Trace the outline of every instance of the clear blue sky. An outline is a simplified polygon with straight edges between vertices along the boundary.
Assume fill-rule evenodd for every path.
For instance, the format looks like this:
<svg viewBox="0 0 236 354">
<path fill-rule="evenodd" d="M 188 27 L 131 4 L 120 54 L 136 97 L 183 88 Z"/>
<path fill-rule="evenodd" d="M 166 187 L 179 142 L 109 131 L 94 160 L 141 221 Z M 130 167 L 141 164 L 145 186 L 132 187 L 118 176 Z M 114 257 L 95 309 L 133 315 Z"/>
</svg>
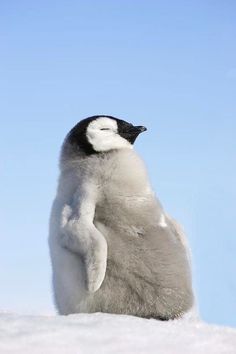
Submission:
<svg viewBox="0 0 236 354">
<path fill-rule="evenodd" d="M 234 0 L 158 1 L 103 0 L 91 1 L 67 0 L 59 1 L 1 0 L 0 5 L 0 115 L 1 119 L 0 158 L 1 177 L 0 260 L 0 308 L 4 310 L 40 313 L 48 313 L 53 309 L 50 285 L 50 266 L 47 243 L 48 221 L 51 204 L 55 194 L 58 172 L 58 156 L 61 143 L 68 130 L 80 119 L 95 114 L 110 114 L 147 127 L 148 131 L 139 138 L 135 147 L 146 161 L 154 189 L 168 212 L 175 216 L 186 229 L 192 249 L 194 269 L 194 282 L 201 314 L 204 320 L 215 323 L 236 326 L 236 108 L 236 4 Z"/>
</svg>

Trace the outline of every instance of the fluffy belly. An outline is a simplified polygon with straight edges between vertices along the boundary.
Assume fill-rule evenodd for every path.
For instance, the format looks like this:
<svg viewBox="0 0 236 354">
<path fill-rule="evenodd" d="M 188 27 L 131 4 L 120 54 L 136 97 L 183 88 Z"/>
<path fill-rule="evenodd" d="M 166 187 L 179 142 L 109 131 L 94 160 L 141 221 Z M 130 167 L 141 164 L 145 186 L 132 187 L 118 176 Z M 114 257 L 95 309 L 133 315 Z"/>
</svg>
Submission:
<svg viewBox="0 0 236 354">
<path fill-rule="evenodd" d="M 95 221 L 96 225 L 106 238 L 108 245 L 108 255 L 106 276 L 101 287 L 92 297 L 91 306 L 92 311 L 100 311 L 114 313 L 122 313 L 146 317 L 150 317 L 162 319 L 174 318 L 179 316 L 191 307 L 193 298 L 191 287 L 191 278 L 190 271 L 184 249 L 179 242 L 175 242 L 171 233 L 167 230 L 163 230 L 155 226 L 139 222 L 127 224 L 123 228 L 119 227 L 118 221 L 113 225 L 114 227 L 106 225 L 100 221 Z"/>
</svg>

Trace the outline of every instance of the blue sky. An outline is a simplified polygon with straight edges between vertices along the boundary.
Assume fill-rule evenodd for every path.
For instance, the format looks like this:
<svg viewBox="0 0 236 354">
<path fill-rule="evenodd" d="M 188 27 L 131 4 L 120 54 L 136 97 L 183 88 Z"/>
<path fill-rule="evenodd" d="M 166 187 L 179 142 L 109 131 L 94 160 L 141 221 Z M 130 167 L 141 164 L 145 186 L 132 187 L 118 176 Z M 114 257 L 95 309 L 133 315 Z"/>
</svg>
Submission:
<svg viewBox="0 0 236 354">
<path fill-rule="evenodd" d="M 110 114 L 147 127 L 148 131 L 137 140 L 136 148 L 146 162 L 153 186 L 166 210 L 180 221 L 187 232 L 193 255 L 194 283 L 201 315 L 207 322 L 236 326 L 236 216 L 235 212 L 236 192 L 236 103 L 236 23 L 235 19 L 236 1 L 205 0 L 191 1 L 110 1 L 30 1 L 2 0 L 0 4 L 0 97 L 1 137 L 0 142 L 1 196 L 0 241 L 0 308 L 4 310 L 39 313 L 53 312 L 53 307 L 50 286 L 50 264 L 47 245 L 48 221 L 51 204 L 55 194 L 58 174 L 58 156 L 61 143 L 69 129 L 80 119 L 95 114 Z"/>
</svg>

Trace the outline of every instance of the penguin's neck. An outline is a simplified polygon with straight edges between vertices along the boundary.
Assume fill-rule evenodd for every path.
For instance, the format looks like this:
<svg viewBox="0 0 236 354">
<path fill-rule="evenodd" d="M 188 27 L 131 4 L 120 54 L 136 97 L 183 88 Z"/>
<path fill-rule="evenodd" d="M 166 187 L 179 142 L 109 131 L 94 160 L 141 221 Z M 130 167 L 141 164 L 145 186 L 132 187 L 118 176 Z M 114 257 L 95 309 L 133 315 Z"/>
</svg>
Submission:
<svg viewBox="0 0 236 354">
<path fill-rule="evenodd" d="M 143 161 L 137 154 L 134 150 L 126 149 L 121 149 L 119 150 L 110 152 L 109 154 L 102 156 L 97 171 L 101 170 L 100 171 L 100 176 L 108 188 L 109 184 L 111 188 L 115 187 L 120 194 L 123 189 L 127 195 L 134 193 L 140 195 L 152 194 L 152 192 L 149 181 L 146 168 Z"/>
</svg>

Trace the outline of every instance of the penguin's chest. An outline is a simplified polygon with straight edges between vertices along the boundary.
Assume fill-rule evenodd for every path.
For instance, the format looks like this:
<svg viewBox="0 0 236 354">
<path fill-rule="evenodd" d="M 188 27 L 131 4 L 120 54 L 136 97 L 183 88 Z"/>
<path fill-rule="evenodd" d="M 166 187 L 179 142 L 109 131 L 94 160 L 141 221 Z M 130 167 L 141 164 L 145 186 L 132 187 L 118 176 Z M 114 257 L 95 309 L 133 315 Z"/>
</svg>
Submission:
<svg viewBox="0 0 236 354">
<path fill-rule="evenodd" d="M 108 195 L 98 204 L 96 208 L 94 224 L 106 239 L 108 247 L 106 281 L 109 282 L 118 276 L 126 283 L 138 282 L 135 274 L 139 274 L 141 277 L 149 279 L 151 276 L 153 266 L 156 269 L 155 263 L 157 262 L 156 251 L 159 247 L 159 237 L 157 228 L 159 211 L 154 199 L 145 197 L 140 195 L 130 196 L 120 194 L 115 196 Z M 109 289 L 113 287 L 109 285 Z"/>
<path fill-rule="evenodd" d="M 126 242 L 130 241 L 134 242 L 136 239 L 139 244 L 139 240 L 147 237 L 151 230 L 158 222 L 160 215 L 160 211 L 157 202 L 152 196 L 140 193 L 140 189 L 135 192 L 133 189 L 132 193 L 128 193 L 127 189 L 121 187 L 115 190 L 107 188 L 102 198 L 96 207 L 95 216 L 95 225 L 97 222 L 97 226 L 107 239 L 108 242 L 114 239 Z"/>
<path fill-rule="evenodd" d="M 94 222 L 107 239 L 108 242 L 130 242 L 134 242 L 144 238 L 148 234 L 150 234 L 153 225 L 157 225 L 160 215 L 160 206 L 153 194 L 146 176 L 145 170 L 134 164 L 130 164 L 130 169 L 127 159 L 122 159 L 119 164 L 115 164 L 114 170 L 111 168 L 103 169 L 110 172 L 101 178 L 101 186 L 95 212 L 95 218 Z"/>
</svg>

